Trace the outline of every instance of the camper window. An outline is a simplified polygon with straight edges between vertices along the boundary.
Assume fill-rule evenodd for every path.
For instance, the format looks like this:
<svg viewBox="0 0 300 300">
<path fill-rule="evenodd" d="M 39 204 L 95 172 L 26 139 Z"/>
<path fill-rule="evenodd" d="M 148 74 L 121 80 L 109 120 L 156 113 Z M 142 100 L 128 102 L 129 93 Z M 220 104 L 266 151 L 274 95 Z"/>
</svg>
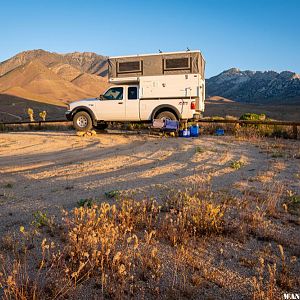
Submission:
<svg viewBox="0 0 300 300">
<path fill-rule="evenodd" d="M 190 69 L 190 59 L 188 58 L 173 58 L 171 59 L 165 59 L 165 65 L 164 63 L 165 70 L 177 70 Z"/>
<path fill-rule="evenodd" d="M 118 65 L 118 73 L 128 73 L 141 72 L 141 61 L 132 61 L 130 62 L 119 62 Z"/>
</svg>

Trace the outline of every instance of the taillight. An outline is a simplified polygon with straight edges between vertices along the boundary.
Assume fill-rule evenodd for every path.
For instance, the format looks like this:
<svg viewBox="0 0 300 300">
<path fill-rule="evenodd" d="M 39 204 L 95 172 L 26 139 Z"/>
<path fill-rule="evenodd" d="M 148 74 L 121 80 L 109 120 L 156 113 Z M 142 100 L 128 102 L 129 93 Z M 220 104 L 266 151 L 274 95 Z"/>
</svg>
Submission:
<svg viewBox="0 0 300 300">
<path fill-rule="evenodd" d="M 196 105 L 195 101 L 192 101 L 191 104 L 191 109 L 194 110 L 196 109 Z"/>
</svg>

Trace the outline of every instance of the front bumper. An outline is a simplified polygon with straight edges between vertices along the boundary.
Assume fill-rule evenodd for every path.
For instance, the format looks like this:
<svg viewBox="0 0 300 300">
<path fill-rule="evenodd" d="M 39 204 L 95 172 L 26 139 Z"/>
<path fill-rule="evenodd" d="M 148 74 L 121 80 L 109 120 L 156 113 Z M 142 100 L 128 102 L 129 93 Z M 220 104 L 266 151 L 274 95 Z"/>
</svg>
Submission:
<svg viewBox="0 0 300 300">
<path fill-rule="evenodd" d="M 67 119 L 67 120 L 72 121 L 72 111 L 67 111 L 66 110 L 65 115 Z"/>
</svg>

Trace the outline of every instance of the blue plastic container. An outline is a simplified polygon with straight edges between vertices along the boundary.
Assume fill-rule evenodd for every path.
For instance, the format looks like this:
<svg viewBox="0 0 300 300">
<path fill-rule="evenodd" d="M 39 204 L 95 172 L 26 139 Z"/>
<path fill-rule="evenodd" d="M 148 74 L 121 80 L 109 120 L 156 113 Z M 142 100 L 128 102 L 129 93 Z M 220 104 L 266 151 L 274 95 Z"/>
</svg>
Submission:
<svg viewBox="0 0 300 300">
<path fill-rule="evenodd" d="M 224 134 L 224 129 L 222 129 L 218 128 L 216 131 L 216 135 L 219 136 L 223 136 Z"/>
<path fill-rule="evenodd" d="M 193 137 L 198 137 L 199 135 L 199 125 L 194 125 L 190 127 L 190 136 Z"/>
<path fill-rule="evenodd" d="M 183 137 L 187 137 L 185 138 L 190 137 L 190 128 L 186 128 L 188 129 L 184 129 L 183 132 Z"/>
</svg>

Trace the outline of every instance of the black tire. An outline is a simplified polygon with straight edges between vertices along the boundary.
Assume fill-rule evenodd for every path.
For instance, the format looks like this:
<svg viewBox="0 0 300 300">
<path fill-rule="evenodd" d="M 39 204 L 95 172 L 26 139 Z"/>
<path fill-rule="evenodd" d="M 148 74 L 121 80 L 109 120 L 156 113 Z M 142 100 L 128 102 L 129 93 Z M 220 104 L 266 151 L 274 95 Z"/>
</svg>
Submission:
<svg viewBox="0 0 300 300">
<path fill-rule="evenodd" d="M 93 125 L 92 120 L 90 116 L 87 112 L 83 111 L 80 111 L 76 113 L 73 119 L 73 124 L 74 128 L 78 131 L 88 131 L 92 129 Z"/>
<path fill-rule="evenodd" d="M 175 114 L 169 111 L 163 111 L 159 113 L 155 118 L 155 119 L 159 119 L 166 120 L 164 119 L 174 120 L 178 120 L 178 119 Z"/>
<path fill-rule="evenodd" d="M 95 126 L 96 129 L 101 130 L 105 130 L 108 126 L 108 124 L 106 123 L 98 123 L 97 126 Z"/>
</svg>

